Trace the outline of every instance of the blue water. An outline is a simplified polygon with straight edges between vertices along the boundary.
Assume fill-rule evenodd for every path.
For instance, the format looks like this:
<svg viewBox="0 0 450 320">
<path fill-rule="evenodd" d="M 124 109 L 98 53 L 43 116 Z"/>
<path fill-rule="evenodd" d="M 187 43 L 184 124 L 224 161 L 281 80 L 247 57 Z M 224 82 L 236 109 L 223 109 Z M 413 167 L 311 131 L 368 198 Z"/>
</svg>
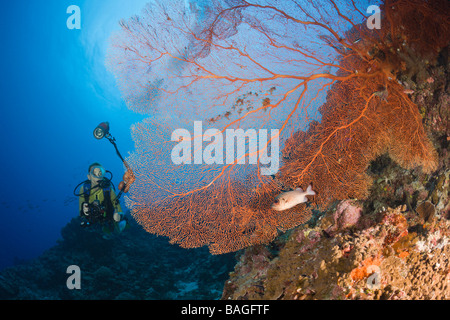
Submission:
<svg viewBox="0 0 450 320">
<path fill-rule="evenodd" d="M 118 27 L 118 19 L 138 13 L 146 1 L 126 2 L 122 1 L 82 0 L 21 0 L 2 2 L 0 10 L 1 56 L 1 93 L 2 97 L 0 123 L 1 155 L 0 176 L 2 180 L 0 192 L 0 269 L 36 257 L 55 243 L 60 236 L 60 229 L 78 213 L 77 199 L 73 195 L 73 188 L 86 178 L 88 164 L 98 161 L 115 174 L 113 181 L 117 186 L 123 173 L 123 165 L 108 140 L 94 140 L 92 133 L 97 124 L 103 121 L 110 121 L 112 135 L 116 138 L 120 152 L 125 157 L 133 148 L 129 127 L 142 118 L 127 109 L 121 99 L 113 77 L 104 67 L 104 57 L 110 33 Z M 66 13 L 68 5 L 78 5 L 81 10 L 81 30 L 68 30 L 66 22 L 70 15 Z"/>
</svg>

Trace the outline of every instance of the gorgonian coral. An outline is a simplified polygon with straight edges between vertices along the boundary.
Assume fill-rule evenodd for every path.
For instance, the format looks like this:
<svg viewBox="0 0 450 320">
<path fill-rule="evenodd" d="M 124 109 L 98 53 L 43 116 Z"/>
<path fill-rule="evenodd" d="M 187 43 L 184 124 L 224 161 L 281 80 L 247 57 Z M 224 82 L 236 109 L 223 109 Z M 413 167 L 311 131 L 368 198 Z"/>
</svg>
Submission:
<svg viewBox="0 0 450 320">
<path fill-rule="evenodd" d="M 128 199 L 134 217 L 149 232 L 169 237 L 172 242 L 188 248 L 208 245 L 212 253 L 223 253 L 272 240 L 278 233 L 303 223 L 311 216 L 311 207 L 303 204 L 279 213 L 269 208 L 274 196 L 287 188 L 305 187 L 312 182 L 317 195 L 314 200 L 316 205 L 325 206 L 332 200 L 367 196 L 371 180 L 365 172 L 370 162 L 380 154 L 388 152 L 393 159 L 406 168 L 420 166 L 429 173 L 436 167 L 436 152 L 427 137 L 416 105 L 409 99 L 396 79 L 396 74 L 408 67 L 408 58 L 421 52 L 420 41 L 413 37 L 413 29 L 402 37 L 401 29 L 412 17 L 399 14 L 408 4 L 403 1 L 389 1 L 382 7 L 386 18 L 381 20 L 381 29 L 366 28 L 368 2 L 323 0 L 298 2 L 294 1 L 217 1 L 201 3 L 173 1 L 168 4 L 157 2 L 147 5 L 142 14 L 121 22 L 122 30 L 113 37 L 107 64 L 115 74 L 124 99 L 132 110 L 150 115 L 147 119 L 135 125 L 132 130 L 137 150 L 127 159 L 136 177 Z M 228 129 L 242 129 L 249 137 L 251 130 L 279 129 L 279 133 L 258 141 L 260 146 L 255 151 L 248 138 L 244 144 L 245 153 L 234 152 L 234 161 L 174 163 L 170 152 L 181 140 L 172 139 L 175 129 L 191 130 L 195 121 L 202 123 L 201 139 L 195 133 L 188 136 L 186 143 L 190 144 L 192 153 L 209 151 L 210 159 L 217 157 Z M 281 169 L 274 177 L 260 174 L 265 153 L 275 156 L 277 138 L 283 146 Z M 414 5 L 430 17 L 429 11 L 437 9 L 425 1 L 415 1 Z M 436 35 L 431 46 L 436 50 L 445 44 L 440 35 Z M 255 165 L 238 161 L 253 155 L 258 157 Z"/>
</svg>

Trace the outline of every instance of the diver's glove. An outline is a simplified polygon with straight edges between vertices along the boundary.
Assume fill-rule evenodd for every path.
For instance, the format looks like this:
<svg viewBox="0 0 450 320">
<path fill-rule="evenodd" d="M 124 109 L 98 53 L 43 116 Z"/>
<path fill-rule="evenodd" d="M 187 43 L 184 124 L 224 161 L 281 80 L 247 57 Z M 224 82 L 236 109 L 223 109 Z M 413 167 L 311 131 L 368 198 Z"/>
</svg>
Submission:
<svg viewBox="0 0 450 320">
<path fill-rule="evenodd" d="M 121 221 L 123 217 L 123 213 L 121 212 L 115 212 L 113 216 L 114 221 L 117 222 Z"/>
<path fill-rule="evenodd" d="M 89 203 L 85 202 L 83 202 L 82 205 L 82 212 L 85 216 L 89 215 L 90 208 L 89 207 Z"/>
</svg>

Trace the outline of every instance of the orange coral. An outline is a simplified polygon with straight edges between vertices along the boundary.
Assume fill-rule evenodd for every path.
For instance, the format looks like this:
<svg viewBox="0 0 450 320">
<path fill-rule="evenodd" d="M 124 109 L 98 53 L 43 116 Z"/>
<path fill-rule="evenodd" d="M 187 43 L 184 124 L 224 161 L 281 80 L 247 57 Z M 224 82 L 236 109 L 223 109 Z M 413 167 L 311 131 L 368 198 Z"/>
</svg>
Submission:
<svg viewBox="0 0 450 320">
<path fill-rule="evenodd" d="M 393 227 L 385 238 L 384 245 L 386 246 L 395 243 L 400 239 L 408 235 L 408 230 L 407 232 L 408 224 L 406 218 L 400 213 L 390 214 L 386 215 L 383 219 L 383 224 L 388 224 Z"/>
<path fill-rule="evenodd" d="M 273 210 L 269 210 L 272 200 L 276 194 L 276 187 L 269 184 L 253 190 L 243 184 L 236 182 L 228 184 L 221 183 L 200 191 L 184 196 L 172 198 L 166 198 L 163 203 L 158 203 L 153 207 L 145 203 L 141 205 L 134 202 L 132 214 L 141 225 L 149 232 L 169 237 L 172 243 L 177 243 L 186 248 L 208 245 L 212 253 L 216 254 L 238 250 L 248 246 L 271 241 L 278 235 L 278 230 L 285 231 L 298 225 L 299 221 L 304 221 L 310 217 L 311 213 L 310 208 L 303 207 L 280 212 Z"/>
<path fill-rule="evenodd" d="M 369 276 L 374 272 L 373 267 L 374 266 L 378 266 L 378 268 L 381 264 L 381 259 L 378 257 L 369 257 L 361 263 L 363 265 L 360 267 L 358 267 L 354 269 L 350 272 L 350 276 L 353 281 L 357 281 L 365 279 Z"/>
<path fill-rule="evenodd" d="M 324 206 L 334 199 L 365 198 L 372 181 L 365 172 L 370 162 L 385 151 L 405 169 L 420 166 L 428 173 L 436 168 L 436 153 L 424 130 L 420 114 L 394 76 L 408 65 L 400 63 L 405 56 L 393 50 L 391 30 L 396 32 L 401 29 L 396 23 L 394 11 L 387 15 L 391 27 L 377 33 L 351 21 L 351 15 L 364 16 L 354 2 L 332 1 L 329 7 L 321 7 L 309 0 L 302 8 L 296 3 L 266 6 L 240 1 L 230 7 L 214 1 L 205 13 L 204 28 L 199 31 L 190 28 L 189 15 L 156 3 L 145 12 L 148 16 L 131 18 L 128 23 L 122 22 L 122 34 L 113 40 L 115 53 L 109 56 L 110 66 L 118 78 L 120 87 L 129 107 L 143 113 L 156 110 L 180 125 L 189 122 L 193 115 L 200 115 L 207 123 L 219 126 L 222 133 L 231 128 L 279 128 L 282 135 L 290 135 L 282 152 L 284 162 L 276 179 L 259 175 L 260 162 L 254 167 L 238 167 L 236 163 L 216 166 L 184 166 L 172 164 L 167 156 L 174 144 L 169 138 L 173 125 L 146 120 L 132 128 L 137 151 L 127 159 L 136 177 L 127 203 L 137 221 L 149 232 L 169 237 L 171 242 L 189 248 L 208 245 L 212 253 L 224 253 L 273 240 L 277 234 L 307 221 L 311 215 L 311 208 L 304 203 L 280 213 L 270 209 L 271 200 L 286 187 L 305 187 L 312 182 L 314 186 L 316 204 Z M 310 31 L 323 46 L 319 49 L 306 40 L 296 39 L 301 30 Z M 326 101 L 320 108 L 321 121 L 310 121 L 317 118 L 313 106 L 323 104 L 322 94 L 329 89 Z M 253 32 L 252 37 L 238 35 L 242 28 Z M 442 37 L 438 34 L 435 47 L 442 45 Z M 256 43 L 265 50 L 255 52 Z M 302 132 L 309 120 L 309 130 Z M 291 38 L 286 29 L 296 35 Z M 402 16 L 401 24 L 408 17 Z"/>
<path fill-rule="evenodd" d="M 334 85 L 327 97 L 327 102 L 321 107 L 322 121 L 310 127 L 309 131 L 293 141 L 288 142 L 289 154 L 285 155 L 286 163 L 281 169 L 280 179 L 292 186 L 300 186 L 313 182 L 318 194 L 317 201 L 326 205 L 330 200 L 352 198 L 365 199 L 372 181 L 365 172 L 370 162 L 383 153 L 388 152 L 391 158 L 407 169 L 421 166 L 425 172 L 430 172 L 437 167 L 437 154 L 427 136 L 422 125 L 422 120 L 417 107 L 402 92 L 402 88 L 397 82 L 388 80 L 383 73 L 373 72 L 342 81 Z M 357 70 L 367 70 L 371 68 L 369 64 L 355 57 L 341 61 L 346 69 Z M 384 84 L 385 90 L 389 93 L 385 102 L 376 95 L 380 84 Z"/>
</svg>

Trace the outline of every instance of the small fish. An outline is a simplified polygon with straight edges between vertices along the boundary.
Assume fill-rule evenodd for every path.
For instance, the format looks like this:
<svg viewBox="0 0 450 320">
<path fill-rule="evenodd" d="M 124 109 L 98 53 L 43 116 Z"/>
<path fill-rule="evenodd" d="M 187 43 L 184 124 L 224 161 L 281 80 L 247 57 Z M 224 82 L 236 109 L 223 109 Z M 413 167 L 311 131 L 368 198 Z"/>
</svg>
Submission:
<svg viewBox="0 0 450 320">
<path fill-rule="evenodd" d="M 293 207 L 298 204 L 303 203 L 309 200 L 305 197 L 308 195 L 316 195 L 316 193 L 312 190 L 312 186 L 310 184 L 305 192 L 300 188 L 295 189 L 295 190 L 282 193 L 276 197 L 271 207 L 273 209 L 278 211 L 282 211 Z"/>
<path fill-rule="evenodd" d="M 410 89 L 407 89 L 403 91 L 405 94 L 410 94 L 414 93 L 414 90 Z"/>
</svg>

